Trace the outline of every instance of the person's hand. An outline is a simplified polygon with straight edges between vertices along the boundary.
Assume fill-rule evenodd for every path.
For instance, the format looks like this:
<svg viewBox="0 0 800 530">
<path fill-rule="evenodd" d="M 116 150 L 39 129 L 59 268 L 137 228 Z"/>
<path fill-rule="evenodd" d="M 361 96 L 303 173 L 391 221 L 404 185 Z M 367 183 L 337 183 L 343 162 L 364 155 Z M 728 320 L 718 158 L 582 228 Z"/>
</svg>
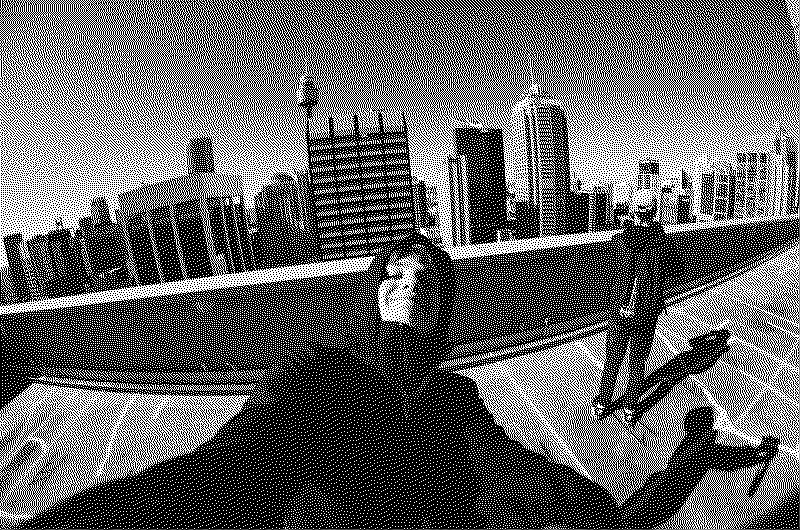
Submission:
<svg viewBox="0 0 800 530">
<path fill-rule="evenodd" d="M 758 448 L 758 455 L 759 459 L 763 461 L 772 459 L 777 453 L 779 443 L 779 439 L 775 437 L 771 436 L 762 437 L 762 441 Z"/>
</svg>

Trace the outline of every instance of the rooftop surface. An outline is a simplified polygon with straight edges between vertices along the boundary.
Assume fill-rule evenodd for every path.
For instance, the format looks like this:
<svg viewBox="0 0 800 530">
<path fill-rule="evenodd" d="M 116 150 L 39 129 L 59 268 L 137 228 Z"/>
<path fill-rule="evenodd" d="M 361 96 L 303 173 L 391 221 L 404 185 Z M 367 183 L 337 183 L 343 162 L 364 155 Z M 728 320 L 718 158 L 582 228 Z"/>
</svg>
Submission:
<svg viewBox="0 0 800 530">
<path fill-rule="evenodd" d="M 762 435 L 773 434 L 781 439 L 780 451 L 754 497 L 745 495 L 757 469 L 732 472 L 710 471 L 679 513 L 665 526 L 679 528 L 729 528 L 743 525 L 774 505 L 799 483 L 800 449 L 798 442 L 798 364 L 800 337 L 798 298 L 798 243 L 735 277 L 670 306 L 661 317 L 647 371 L 651 372 L 688 347 L 687 340 L 719 327 L 731 330 L 730 350 L 713 368 L 680 384 L 650 410 L 630 433 L 614 416 L 597 423 L 589 414 L 589 402 L 596 393 L 605 352 L 605 332 L 597 333 L 579 340 L 461 372 L 476 380 L 489 408 L 510 435 L 534 450 L 549 452 L 554 460 L 567 463 L 610 490 L 621 501 L 641 485 L 650 473 L 662 469 L 683 434 L 682 420 L 689 409 L 710 404 L 716 409 L 721 442 L 733 445 L 758 444 Z M 99 482 L 135 473 L 159 461 L 190 451 L 212 436 L 241 407 L 247 396 L 178 396 L 112 392 L 34 384 L 0 411 L 0 464 L 4 469 L 0 484 L 0 520 L 7 522 L 40 512 L 54 502 Z M 625 387 L 625 362 L 618 379 L 618 393 Z"/>
<path fill-rule="evenodd" d="M 800 453 L 797 428 L 800 411 L 798 404 L 800 335 L 798 299 L 798 247 L 796 243 L 787 250 L 735 278 L 669 307 L 660 318 L 646 373 L 651 373 L 678 353 L 689 349 L 688 340 L 716 328 L 731 330 L 730 349 L 710 370 L 698 376 L 691 376 L 650 409 L 631 431 L 622 426 L 620 413 L 599 423 L 591 417 L 589 402 L 596 396 L 605 356 L 605 331 L 580 340 L 461 372 L 476 380 L 490 410 L 509 434 L 531 448 L 550 452 L 554 459 L 571 466 L 606 487 L 622 502 L 639 487 L 650 473 L 661 470 L 683 436 L 683 418 L 691 408 L 713 405 L 717 416 L 715 427 L 721 431 L 718 442 L 730 445 L 758 444 L 765 434 L 780 438 L 780 449 L 755 496 L 748 498 L 746 492 L 758 468 L 730 472 L 710 470 L 679 513 L 664 528 L 730 528 L 746 524 L 786 496 L 799 483 Z M 625 360 L 618 379 L 616 397 L 624 391 L 627 376 Z"/>
</svg>

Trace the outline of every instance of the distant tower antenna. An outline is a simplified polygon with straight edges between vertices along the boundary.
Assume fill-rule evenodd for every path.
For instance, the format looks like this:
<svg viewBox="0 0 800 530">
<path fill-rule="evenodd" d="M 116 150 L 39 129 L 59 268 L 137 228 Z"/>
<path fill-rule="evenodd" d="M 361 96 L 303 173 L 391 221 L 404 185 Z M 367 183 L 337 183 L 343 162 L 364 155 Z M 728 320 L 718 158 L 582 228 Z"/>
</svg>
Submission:
<svg viewBox="0 0 800 530">
<path fill-rule="evenodd" d="M 529 72 L 530 86 L 530 90 L 533 94 L 534 90 L 534 83 L 533 64 L 532 57 L 533 56 L 529 55 Z"/>
<path fill-rule="evenodd" d="M 297 92 L 298 106 L 306 109 L 306 114 L 307 118 L 311 118 L 314 106 L 316 106 L 318 102 L 318 90 L 314 84 L 313 79 L 308 73 L 308 68 L 306 65 L 306 73 L 301 79 Z"/>
</svg>

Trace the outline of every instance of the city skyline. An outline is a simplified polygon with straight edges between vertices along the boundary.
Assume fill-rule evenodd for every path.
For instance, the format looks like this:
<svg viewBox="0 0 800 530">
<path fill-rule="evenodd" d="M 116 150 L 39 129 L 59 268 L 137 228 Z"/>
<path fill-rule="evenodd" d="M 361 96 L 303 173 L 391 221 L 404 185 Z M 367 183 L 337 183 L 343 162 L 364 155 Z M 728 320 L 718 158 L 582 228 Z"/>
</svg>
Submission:
<svg viewBox="0 0 800 530">
<path fill-rule="evenodd" d="M 794 37 L 785 2 L 765 6 L 761 23 L 743 15 L 748 4 L 716 5 L 712 16 L 706 16 L 702 2 L 689 8 L 624 4 L 614 18 L 589 10 L 580 17 L 554 9 L 530 22 L 513 17 L 531 4 L 509 1 L 472 32 L 463 31 L 465 22 L 476 22 L 469 6 L 453 10 L 441 25 L 432 18 L 415 26 L 398 12 L 372 12 L 345 28 L 349 14 L 320 12 L 306 25 L 276 12 L 276 38 L 266 40 L 261 20 L 271 20 L 267 11 L 205 13 L 216 21 L 212 30 L 190 25 L 181 9 L 147 8 L 145 17 L 111 7 L 80 19 L 18 12 L 2 22 L 7 59 L 2 84 L 5 93 L 0 194 L 0 234 L 20 232 L 27 238 L 52 228 L 58 216 L 70 227 L 89 212 L 91 198 L 105 196 L 112 210 L 118 208 L 118 196 L 142 184 L 185 174 L 185 145 L 191 136 L 213 137 L 219 172 L 241 175 L 248 205 L 271 173 L 304 166 L 303 116 L 294 99 L 297 83 L 307 64 L 320 90 L 318 116 L 355 114 L 371 107 L 404 110 L 408 118 L 412 176 L 438 185 L 447 174 L 446 160 L 454 119 L 472 120 L 507 131 L 512 107 L 525 95 L 531 82 L 527 56 L 531 55 L 535 81 L 563 104 L 568 126 L 571 170 L 585 182 L 636 178 L 639 159 L 658 158 L 666 175 L 684 166 L 691 171 L 698 154 L 733 159 L 738 151 L 768 150 L 773 141 L 773 122 L 780 121 L 792 137 L 798 138 L 798 63 Z M 740 31 L 723 38 L 713 29 L 726 19 L 736 20 Z M 396 24 L 400 34 L 381 33 Z M 84 30 L 97 26 L 95 36 Z"/>
</svg>

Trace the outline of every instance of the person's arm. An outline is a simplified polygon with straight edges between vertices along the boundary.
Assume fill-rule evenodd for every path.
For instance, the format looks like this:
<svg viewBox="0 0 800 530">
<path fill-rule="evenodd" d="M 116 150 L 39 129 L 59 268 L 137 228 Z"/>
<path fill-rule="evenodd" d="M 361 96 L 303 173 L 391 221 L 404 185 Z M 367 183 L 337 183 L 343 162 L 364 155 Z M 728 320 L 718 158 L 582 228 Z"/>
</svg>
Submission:
<svg viewBox="0 0 800 530">
<path fill-rule="evenodd" d="M 61 501 L 41 514 L 23 523 L 21 527 L 40 528 L 155 528 L 238 527 L 276 527 L 282 524 L 283 502 L 296 488 L 289 450 L 282 432 L 287 420 L 282 414 L 270 414 L 263 408 L 245 409 L 225 424 L 215 436 L 192 452 L 153 465 L 134 475 L 98 484 Z"/>
<path fill-rule="evenodd" d="M 680 278 L 684 272 L 684 262 L 682 257 L 678 251 L 676 246 L 672 240 L 667 239 L 665 245 L 665 271 L 667 275 L 676 278 Z"/>
<path fill-rule="evenodd" d="M 291 442 L 290 436 L 302 437 L 292 419 L 298 391 L 309 374 L 317 370 L 322 359 L 331 353 L 314 348 L 308 348 L 283 357 L 265 372 L 263 378 L 240 412 L 223 425 L 215 435 L 192 452 L 154 465 L 135 475 L 99 484 L 61 501 L 43 513 L 23 523 L 23 527 L 51 528 L 132 527 L 200 527 L 223 526 L 231 527 L 254 526 L 274 527 L 282 524 L 284 502 L 296 489 L 296 467 L 302 456 L 302 448 Z"/>
<path fill-rule="evenodd" d="M 519 442 L 510 439 L 496 422 L 481 399 L 474 382 L 470 381 L 470 403 L 467 407 L 467 439 L 475 469 L 480 481 L 477 509 L 489 527 L 502 528 L 537 528 L 558 524 L 583 528 L 610 528 L 616 523 L 618 507 L 610 493 L 570 467 L 549 462 L 546 457 L 528 449 Z"/>
</svg>

